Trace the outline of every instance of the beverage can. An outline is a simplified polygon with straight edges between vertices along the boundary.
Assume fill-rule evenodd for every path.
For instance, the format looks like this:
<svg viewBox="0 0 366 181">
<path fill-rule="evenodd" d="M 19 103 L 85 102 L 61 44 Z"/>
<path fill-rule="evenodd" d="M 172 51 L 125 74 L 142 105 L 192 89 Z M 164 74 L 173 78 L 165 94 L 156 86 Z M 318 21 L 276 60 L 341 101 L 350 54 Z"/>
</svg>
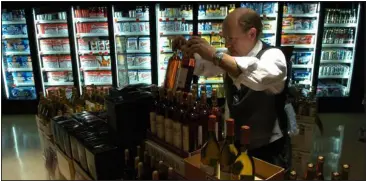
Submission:
<svg viewBox="0 0 366 181">
<path fill-rule="evenodd" d="M 106 40 L 104 41 L 105 45 L 105 50 L 110 50 L 110 45 L 109 40 Z"/>
<path fill-rule="evenodd" d="M 150 22 L 145 22 L 144 26 L 145 24 L 144 28 L 145 26 L 145 30 L 143 31 L 149 32 L 150 30 Z"/>
<path fill-rule="evenodd" d="M 98 42 L 99 44 L 98 40 L 94 39 L 93 38 L 90 42 L 91 51 L 92 50 L 98 50 L 99 46 Z"/>
<path fill-rule="evenodd" d="M 181 22 L 177 21 L 175 21 L 174 24 L 174 31 L 180 31 L 181 27 L 179 26 L 181 26 Z"/>
<path fill-rule="evenodd" d="M 138 24 L 138 32 L 142 32 L 145 31 L 145 22 L 140 22 L 136 23 Z"/>
</svg>

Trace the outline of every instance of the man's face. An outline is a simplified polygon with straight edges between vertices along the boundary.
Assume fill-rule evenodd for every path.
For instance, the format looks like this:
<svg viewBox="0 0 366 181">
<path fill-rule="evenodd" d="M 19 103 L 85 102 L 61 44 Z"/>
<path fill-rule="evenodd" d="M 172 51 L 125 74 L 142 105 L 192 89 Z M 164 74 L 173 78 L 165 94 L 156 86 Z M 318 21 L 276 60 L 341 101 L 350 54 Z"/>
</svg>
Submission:
<svg viewBox="0 0 366 181">
<path fill-rule="evenodd" d="M 228 48 L 228 52 L 229 52 L 231 56 L 247 56 L 247 55 L 251 50 L 254 46 L 256 42 L 255 32 L 255 28 L 252 28 L 245 32 L 243 32 L 242 28 L 236 22 L 232 22 L 228 21 L 228 23 L 224 23 L 223 28 L 223 36 L 225 39 L 225 47 Z M 254 37 L 253 35 L 254 32 Z"/>
</svg>

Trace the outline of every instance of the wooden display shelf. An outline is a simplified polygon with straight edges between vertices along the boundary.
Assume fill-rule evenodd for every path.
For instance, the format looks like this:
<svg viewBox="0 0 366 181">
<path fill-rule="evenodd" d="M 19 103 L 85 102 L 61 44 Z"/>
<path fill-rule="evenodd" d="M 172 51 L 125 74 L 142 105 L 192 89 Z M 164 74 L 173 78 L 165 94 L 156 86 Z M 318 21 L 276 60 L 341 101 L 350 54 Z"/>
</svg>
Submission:
<svg viewBox="0 0 366 181">
<path fill-rule="evenodd" d="M 255 180 L 284 180 L 284 168 L 274 165 L 256 158 L 253 158 L 255 167 Z M 193 156 L 185 159 L 185 178 L 189 180 L 193 179 L 198 180 L 218 180 L 217 178 L 209 175 L 200 169 L 200 154 L 197 154 Z"/>
<path fill-rule="evenodd" d="M 66 155 L 57 145 L 57 154 L 58 168 L 59 170 L 61 175 L 65 177 L 66 180 L 74 180 L 75 176 L 75 171 L 74 167 L 73 160 Z"/>
</svg>

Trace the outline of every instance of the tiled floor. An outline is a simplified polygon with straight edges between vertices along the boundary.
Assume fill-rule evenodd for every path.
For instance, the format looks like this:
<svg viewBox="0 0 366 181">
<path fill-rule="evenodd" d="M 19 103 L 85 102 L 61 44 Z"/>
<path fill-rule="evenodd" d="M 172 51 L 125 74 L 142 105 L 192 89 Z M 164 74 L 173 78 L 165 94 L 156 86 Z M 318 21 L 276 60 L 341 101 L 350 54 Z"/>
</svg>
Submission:
<svg viewBox="0 0 366 181">
<path fill-rule="evenodd" d="M 44 180 L 48 179 L 48 174 L 45 168 L 45 163 L 43 159 L 37 127 L 34 115 L 21 115 L 19 116 L 2 116 L 1 125 L 2 123 L 2 133 L 1 137 L 2 141 L 2 180 Z"/>
</svg>

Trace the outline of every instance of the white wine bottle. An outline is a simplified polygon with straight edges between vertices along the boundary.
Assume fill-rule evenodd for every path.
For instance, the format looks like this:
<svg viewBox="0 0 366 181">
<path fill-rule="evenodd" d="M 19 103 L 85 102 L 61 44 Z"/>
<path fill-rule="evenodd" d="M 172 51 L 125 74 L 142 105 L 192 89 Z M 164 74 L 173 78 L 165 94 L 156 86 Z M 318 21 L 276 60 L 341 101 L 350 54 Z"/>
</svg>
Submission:
<svg viewBox="0 0 366 181">
<path fill-rule="evenodd" d="M 233 174 L 233 164 L 234 164 L 238 154 L 238 151 L 234 144 L 235 140 L 234 134 L 235 124 L 233 119 L 230 118 L 226 120 L 227 133 L 226 134 L 227 136 L 221 151 L 220 162 L 220 180 L 237 180 L 237 178 L 235 174 Z"/>
<path fill-rule="evenodd" d="M 215 115 L 211 115 L 209 116 L 208 125 L 208 130 L 207 141 L 203 146 L 201 150 L 201 161 L 200 168 L 205 171 L 208 175 L 213 176 L 217 176 L 218 170 L 217 172 L 218 167 L 218 163 L 220 156 L 220 150 L 218 142 L 216 138 L 215 129 L 216 117 Z"/>
<path fill-rule="evenodd" d="M 250 141 L 250 127 L 245 125 L 241 126 L 240 145 L 240 149 L 241 153 L 238 156 L 233 166 L 233 174 L 237 175 L 237 177 L 241 180 L 254 180 L 255 174 L 255 169 L 254 162 L 252 157 L 247 154 L 248 150 Z"/>
</svg>

